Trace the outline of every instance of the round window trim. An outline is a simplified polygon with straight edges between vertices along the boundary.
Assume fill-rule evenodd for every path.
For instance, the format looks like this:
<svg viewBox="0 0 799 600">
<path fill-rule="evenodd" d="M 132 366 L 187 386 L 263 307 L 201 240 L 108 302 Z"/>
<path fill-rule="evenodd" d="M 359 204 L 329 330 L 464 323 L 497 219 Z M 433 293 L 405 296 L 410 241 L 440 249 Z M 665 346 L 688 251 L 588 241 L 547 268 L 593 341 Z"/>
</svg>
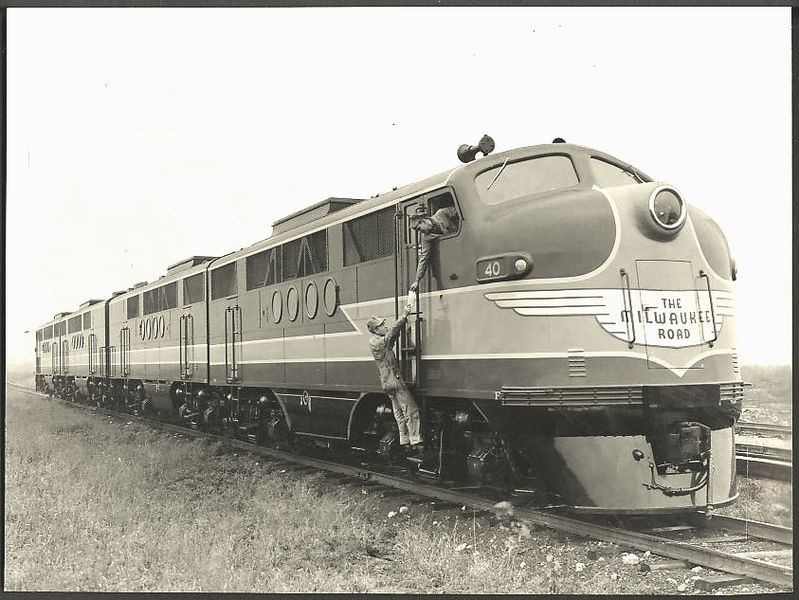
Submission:
<svg viewBox="0 0 799 600">
<path fill-rule="evenodd" d="M 298 316 L 299 308 L 299 297 L 297 289 L 292 285 L 287 291 L 286 300 L 287 315 L 290 321 L 294 322 Z"/>
<path fill-rule="evenodd" d="M 337 283 L 333 277 L 328 277 L 324 283 L 323 292 L 323 302 L 327 316 L 333 316 L 336 310 L 338 304 Z"/>
<path fill-rule="evenodd" d="M 276 324 L 280 322 L 282 317 L 283 308 L 282 297 L 280 290 L 275 290 L 272 295 L 271 304 L 273 317 Z"/>
<path fill-rule="evenodd" d="M 318 311 L 319 296 L 317 287 L 315 283 L 311 281 L 306 285 L 305 292 L 305 299 L 306 313 L 309 318 L 313 319 L 316 315 Z"/>
<path fill-rule="evenodd" d="M 648 203 L 649 211 L 651 217 L 657 226 L 669 232 L 675 232 L 683 226 L 687 215 L 687 208 L 682 196 L 676 188 L 670 185 L 663 185 L 655 188 L 650 195 Z M 657 195 L 663 191 L 667 191 L 672 193 L 677 199 L 680 205 L 680 214 L 676 222 L 669 225 L 664 223 L 657 217 L 654 206 Z"/>
</svg>

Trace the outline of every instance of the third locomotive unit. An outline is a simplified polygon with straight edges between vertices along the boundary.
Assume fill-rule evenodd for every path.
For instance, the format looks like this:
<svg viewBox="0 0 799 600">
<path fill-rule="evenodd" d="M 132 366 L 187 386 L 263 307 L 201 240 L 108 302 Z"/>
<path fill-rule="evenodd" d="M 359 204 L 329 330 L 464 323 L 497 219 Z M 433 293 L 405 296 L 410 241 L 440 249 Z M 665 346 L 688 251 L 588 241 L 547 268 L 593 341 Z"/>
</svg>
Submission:
<svg viewBox="0 0 799 600">
<path fill-rule="evenodd" d="M 605 153 L 573 144 L 553 143 L 493 153 L 482 145 L 460 148 L 463 165 L 370 199 L 330 198 L 275 222 L 270 238 L 222 257 L 194 257 L 169 267 L 165 276 L 59 314 L 36 332 L 37 388 L 65 397 L 181 418 L 193 427 L 232 429 L 242 438 L 279 447 L 322 446 L 391 459 L 398 451 L 397 427 L 369 350 L 366 322 L 371 316 L 397 317 L 416 271 L 418 239 L 410 217 L 453 206 L 458 216 L 456 230 L 439 238 L 396 350 L 402 377 L 420 406 L 425 451 L 416 473 L 433 478 L 517 489 L 545 485 L 550 496 L 578 511 L 627 513 L 686 511 L 719 507 L 736 499 L 733 429 L 744 392 L 737 358 L 733 287 L 735 268 L 724 233 L 708 215 L 686 203 L 678 190 Z"/>
</svg>

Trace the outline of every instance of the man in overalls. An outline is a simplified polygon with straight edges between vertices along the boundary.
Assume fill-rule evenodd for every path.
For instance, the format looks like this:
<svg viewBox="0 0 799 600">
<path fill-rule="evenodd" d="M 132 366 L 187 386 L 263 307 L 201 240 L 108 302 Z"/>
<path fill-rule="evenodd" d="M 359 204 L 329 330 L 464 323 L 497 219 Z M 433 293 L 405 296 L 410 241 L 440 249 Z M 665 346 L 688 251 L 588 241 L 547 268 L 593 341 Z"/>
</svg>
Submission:
<svg viewBox="0 0 799 600">
<path fill-rule="evenodd" d="M 407 303 L 401 316 L 390 328 L 386 326 L 385 319 L 373 315 L 366 324 L 371 334 L 369 342 L 371 353 L 378 367 L 382 389 L 391 398 L 393 413 L 398 426 L 400 444 L 403 450 L 421 457 L 423 451 L 422 440 L 420 433 L 420 415 L 417 403 L 410 392 L 399 377 L 399 364 L 392 348 L 406 322 L 412 306 Z"/>
</svg>

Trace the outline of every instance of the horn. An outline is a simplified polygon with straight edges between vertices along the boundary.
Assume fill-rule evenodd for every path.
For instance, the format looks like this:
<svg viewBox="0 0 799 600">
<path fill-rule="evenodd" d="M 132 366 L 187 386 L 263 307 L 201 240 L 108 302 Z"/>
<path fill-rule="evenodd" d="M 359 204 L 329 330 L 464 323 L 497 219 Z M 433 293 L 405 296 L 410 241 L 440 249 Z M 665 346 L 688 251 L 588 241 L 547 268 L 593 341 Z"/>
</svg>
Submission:
<svg viewBox="0 0 799 600">
<path fill-rule="evenodd" d="M 467 163 L 475 160 L 477 153 L 481 151 L 485 157 L 494 150 L 495 146 L 494 140 L 489 135 L 484 135 L 480 140 L 477 146 L 473 146 L 466 144 L 460 146 L 457 151 L 457 156 L 462 162 Z"/>
</svg>

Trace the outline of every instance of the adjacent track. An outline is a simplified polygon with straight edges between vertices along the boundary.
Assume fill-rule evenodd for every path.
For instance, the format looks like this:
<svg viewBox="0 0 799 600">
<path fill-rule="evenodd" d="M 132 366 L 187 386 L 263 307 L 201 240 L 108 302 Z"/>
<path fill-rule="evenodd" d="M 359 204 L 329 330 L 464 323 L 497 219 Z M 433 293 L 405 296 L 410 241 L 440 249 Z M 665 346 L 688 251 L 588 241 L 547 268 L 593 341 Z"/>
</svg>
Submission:
<svg viewBox="0 0 799 600">
<path fill-rule="evenodd" d="M 761 435 L 769 437 L 789 437 L 792 433 L 792 426 L 760 423 L 739 421 L 736 425 L 736 433 L 741 434 L 752 434 Z"/>
<path fill-rule="evenodd" d="M 736 460 L 738 473 L 744 476 L 768 478 L 786 481 L 790 481 L 792 476 L 792 447 L 778 447 L 761 444 L 745 442 L 736 442 Z M 756 423 L 739 423 L 735 430 L 739 433 L 747 432 L 770 438 L 778 438 L 791 434 L 791 427 Z"/>
<path fill-rule="evenodd" d="M 715 515 L 704 528 L 683 524 L 670 527 L 651 527 L 630 529 L 560 514 L 552 510 L 524 507 L 524 498 L 510 497 L 512 515 L 516 520 L 580 536 L 613 542 L 622 546 L 646 551 L 690 565 L 699 565 L 743 577 L 784 586 L 792 586 L 792 567 L 767 560 L 770 556 L 785 557 L 792 547 L 792 529 Z M 497 494 L 489 490 L 425 481 L 413 476 L 408 468 L 368 465 L 355 458 L 339 462 L 257 446 L 234 438 L 188 428 L 163 421 L 146 420 L 161 429 L 194 437 L 212 439 L 249 452 L 269 457 L 274 460 L 301 465 L 351 478 L 370 485 L 379 485 L 429 499 L 433 499 L 460 509 L 463 505 L 477 512 L 497 512 Z M 751 542 L 759 549 L 752 551 L 727 552 L 719 548 L 731 542 Z M 129 419 L 132 415 L 69 402 L 76 407 L 92 409 Z M 14 386 L 29 393 L 45 396 L 22 386 Z M 629 519 L 630 526 L 634 526 L 634 519 Z"/>
</svg>

